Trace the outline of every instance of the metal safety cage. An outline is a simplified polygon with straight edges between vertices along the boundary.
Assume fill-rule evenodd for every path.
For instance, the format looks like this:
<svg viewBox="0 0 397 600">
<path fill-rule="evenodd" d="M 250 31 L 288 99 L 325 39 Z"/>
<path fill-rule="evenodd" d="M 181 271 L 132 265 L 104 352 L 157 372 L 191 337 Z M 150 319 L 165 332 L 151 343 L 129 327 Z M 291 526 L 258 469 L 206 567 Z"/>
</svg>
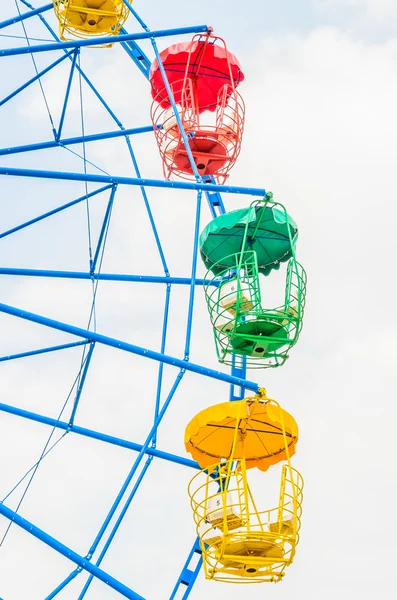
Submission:
<svg viewBox="0 0 397 600">
<path fill-rule="evenodd" d="M 207 469 L 200 472 L 190 481 L 189 490 L 195 523 L 202 550 L 204 570 L 206 578 L 233 583 L 246 583 L 277 582 L 283 577 L 286 567 L 292 563 L 299 540 L 299 531 L 301 522 L 303 491 L 303 479 L 299 472 L 288 464 L 282 466 L 281 482 L 278 507 L 267 510 L 258 510 L 254 497 L 248 482 L 245 459 L 235 461 L 231 460 L 221 463 L 217 463 Z"/>
<path fill-rule="evenodd" d="M 178 106 L 178 110 L 181 120 L 198 173 L 202 176 L 212 176 L 221 184 L 225 182 L 229 172 L 234 165 L 240 153 L 244 124 L 245 108 L 242 96 L 227 83 L 219 91 L 215 113 L 209 112 L 200 113 L 199 108 L 195 101 L 193 81 L 189 78 L 184 80 L 178 81 L 171 86 L 173 90 L 182 87 L 181 102 Z M 172 108 L 164 108 L 155 100 L 152 105 L 151 112 L 151 117 L 163 166 L 164 175 L 167 180 L 173 175 L 190 181 L 195 178 L 183 140 Z M 164 96 L 165 89 L 159 93 Z"/>
<path fill-rule="evenodd" d="M 248 368 L 265 368 L 281 366 L 287 360 L 290 350 L 298 340 L 303 324 L 306 290 L 306 274 L 304 268 L 296 261 L 294 249 L 292 245 L 292 256 L 287 265 L 284 303 L 274 308 L 266 308 L 262 306 L 257 255 L 254 250 L 247 250 L 222 258 L 222 264 L 234 265 L 220 271 L 216 262 L 212 268 L 218 273 L 215 278 L 210 270 L 206 273 L 204 289 L 215 341 L 217 355 L 220 362 L 228 365 L 235 364 L 243 364 Z"/>
<path fill-rule="evenodd" d="M 245 106 L 242 98 L 235 89 L 244 76 L 236 57 L 228 51 L 225 41 L 211 34 L 203 35 L 199 34 L 187 43 L 177 44 L 168 48 L 162 52 L 165 68 L 176 107 L 171 105 L 169 91 L 159 76 L 158 62 L 153 62 L 150 73 L 153 102 L 151 110 L 151 116 L 163 165 L 164 174 L 167 179 L 173 174 L 183 179 L 195 179 L 197 175 L 208 177 L 214 177 L 217 182 L 224 183 L 240 152 L 244 125 Z M 189 153 L 194 160 L 197 173 L 190 162 Z M 175 107 L 179 116 L 181 129 L 175 115 Z M 189 147 L 189 152 L 186 146 L 186 137 Z"/>
<path fill-rule="evenodd" d="M 59 35 L 61 40 L 87 39 L 100 36 L 118 35 L 129 15 L 129 10 L 123 0 L 53 0 L 54 10 L 56 16 L 59 22 Z M 109 47 L 113 44 L 103 44 L 102 47 Z M 101 48 L 101 44 L 95 46 Z"/>
</svg>

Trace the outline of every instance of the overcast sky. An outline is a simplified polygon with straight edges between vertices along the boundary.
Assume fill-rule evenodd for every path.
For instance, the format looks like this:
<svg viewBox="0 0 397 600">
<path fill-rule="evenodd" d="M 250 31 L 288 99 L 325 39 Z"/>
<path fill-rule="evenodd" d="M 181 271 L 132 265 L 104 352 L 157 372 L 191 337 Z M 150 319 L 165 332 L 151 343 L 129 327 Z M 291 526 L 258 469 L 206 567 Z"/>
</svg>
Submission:
<svg viewBox="0 0 397 600">
<path fill-rule="evenodd" d="M 395 178 L 397 82 L 397 3 L 393 0 L 259 0 L 137 1 L 133 5 L 152 29 L 211 24 L 240 60 L 246 77 L 240 88 L 248 112 L 241 155 L 229 178 L 229 184 L 267 188 L 287 209 L 299 226 L 298 259 L 308 271 L 307 311 L 301 337 L 283 368 L 248 372 L 248 378 L 257 381 L 297 419 L 301 433 L 294 462 L 306 481 L 301 537 L 295 561 L 277 586 L 231 586 L 198 579 L 191 600 L 246 599 L 313 600 L 394 598 L 394 500 L 397 492 L 393 424 L 397 418 L 394 317 L 396 232 Z M 158 459 L 153 462 L 101 567 L 148 600 L 167 600 L 196 536 L 186 488 L 193 471 Z M 69 433 L 42 462 L 19 513 L 84 556 L 138 454 Z M 77 413 L 76 424 L 143 443 L 153 421 L 158 363 L 97 344 Z M 88 271 L 87 208 L 84 203 L 0 240 L 0 266 Z M 57 418 L 81 365 L 81 347 L 0 364 L 0 402 Z M 153 284 L 100 282 L 97 298 L 97 331 L 155 350 L 160 348 L 165 287 Z M 43 600 L 74 568 L 73 564 L 14 525 L 0 550 L 0 599 L 5 600 Z M 139 189 L 118 187 L 101 271 L 162 276 L 163 270 Z M 80 63 L 126 128 L 150 124 L 150 85 L 117 44 L 113 49 L 83 50 Z M 0 301 L 86 328 L 93 293 L 89 281 L 0 276 Z M 195 203 L 195 193 L 148 189 L 148 194 L 171 275 L 190 275 Z M 0 232 L 85 194 L 84 183 L 1 177 Z M 40 457 L 51 428 L 0 412 L 0 501 Z M 183 443 L 184 427 L 199 409 L 228 399 L 229 385 L 187 373 L 159 429 L 158 448 L 187 457 Z M 52 140 L 51 124 L 39 85 L 34 84 L 0 109 L 0 147 Z M 74 337 L 0 313 L 0 356 L 73 341 Z M 83 172 L 83 160 L 64 148 L 1 157 L 1 165 Z M 196 292 L 191 360 L 219 370 L 202 289 Z M 108 173 L 135 176 L 123 139 L 87 144 L 87 159 Z M 172 286 L 167 354 L 183 357 L 189 289 L 184 286 Z M 6 96 L 36 73 L 29 55 L 0 60 L 0 97 Z M 66 60 L 41 80 L 54 123 L 58 124 L 70 66 Z M 162 178 L 161 162 L 151 133 L 131 138 L 143 176 Z M 93 94 L 82 85 L 85 133 L 118 129 Z M 279 469 L 275 467 L 267 474 L 251 474 L 259 505 L 265 510 L 277 504 Z M 79 79 L 75 77 L 64 127 L 64 138 L 81 134 Z M 109 196 L 107 192 L 90 201 L 91 238 L 94 249 Z M 101 582 L 92 582 L 87 600 L 112 600 L 121 596 Z M 87 578 L 83 572 L 56 598 L 76 600 Z M 25 22 L 29 37 L 50 40 L 49 33 L 36 17 Z M 281 276 L 262 280 L 263 301 L 277 290 L 283 295 Z M 223 195 L 228 210 L 249 205 L 251 197 Z M 2 0 L 0 21 L 17 14 L 14 0 Z M 176 368 L 165 368 L 162 401 L 177 375 Z M 57 52 L 35 55 L 39 70 L 62 55 Z M 1 47 L 25 45 L 24 39 L 0 37 Z M 21 485 L 5 502 L 14 509 L 24 489 Z M 0 34 L 24 35 L 19 23 Z M 211 218 L 205 203 L 201 215 L 202 228 Z M 140 31 L 132 17 L 126 24 L 128 31 Z M 72 396 L 61 419 L 69 420 Z M 161 38 L 160 49 L 178 40 Z M 9 523 L 0 517 L 0 536 Z M 55 17 L 48 11 L 47 19 L 55 29 Z M 149 57 L 154 58 L 149 44 L 143 43 Z M 81 145 L 70 148 L 81 156 Z"/>
</svg>

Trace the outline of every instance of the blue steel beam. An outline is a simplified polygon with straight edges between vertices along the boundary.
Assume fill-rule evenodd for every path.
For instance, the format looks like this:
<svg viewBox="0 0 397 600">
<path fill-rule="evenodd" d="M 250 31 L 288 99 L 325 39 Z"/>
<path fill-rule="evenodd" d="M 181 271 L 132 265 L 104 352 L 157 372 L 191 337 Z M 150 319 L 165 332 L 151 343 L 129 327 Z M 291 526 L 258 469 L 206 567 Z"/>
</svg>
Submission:
<svg viewBox="0 0 397 600">
<path fill-rule="evenodd" d="M 0 275 L 39 277 L 59 278 L 89 280 L 98 280 L 147 283 L 177 284 L 184 285 L 191 285 L 190 278 L 163 276 L 157 276 L 135 275 L 130 274 L 90 273 L 71 271 L 47 270 L 0 267 Z M 213 280 L 208 280 L 197 278 L 195 282 L 197 286 L 207 285 L 218 286 L 221 281 Z"/>
<path fill-rule="evenodd" d="M 124 506 L 120 513 L 114 526 L 113 527 L 111 532 L 98 558 L 95 562 L 95 566 L 99 567 L 109 548 L 122 522 L 133 499 L 152 461 L 152 457 L 149 457 L 146 462 L 134 485 Z M 90 575 L 87 580 L 77 600 L 83 600 L 93 579 L 94 575 Z"/>
<path fill-rule="evenodd" d="M 90 272 L 91 278 L 95 270 L 99 256 L 109 223 L 113 205 L 115 194 L 117 190 L 117 184 L 112 189 L 106 210 L 104 218 L 98 240 L 97 245 L 94 256 L 90 266 Z"/>
<path fill-rule="evenodd" d="M 84 386 L 88 370 L 92 357 L 93 351 L 95 347 L 95 343 L 91 343 L 90 347 L 86 356 L 84 360 L 84 352 L 83 355 L 84 365 L 80 376 L 74 401 L 73 407 L 69 421 L 69 427 L 73 427 L 74 421 L 78 406 Z"/>
<path fill-rule="evenodd" d="M 3 362 L 20 358 L 24 358 L 30 356 L 43 354 L 74 347 L 89 344 L 89 340 L 84 340 L 82 341 L 74 342 L 66 344 L 55 346 L 37 349 L 20 353 L 0 357 L 0 362 Z"/>
<path fill-rule="evenodd" d="M 128 54 L 138 68 L 147 79 L 149 79 L 149 74 L 151 62 L 144 52 L 134 40 L 130 40 L 129 42 L 123 42 L 122 46 Z M 126 29 L 122 27 L 121 34 L 126 34 L 128 33 Z"/>
<path fill-rule="evenodd" d="M 135 128 L 124 129 L 82 136 L 61 139 L 57 141 L 53 140 L 31 144 L 5 148 L 0 148 L 0 156 L 53 148 L 77 144 L 84 142 L 86 143 L 108 139 L 150 132 L 153 132 L 153 125 Z"/>
<path fill-rule="evenodd" d="M 62 421 L 9 405 L 0 402 L 0 411 L 36 422 L 74 434 L 101 441 L 116 446 L 137 452 L 141 452 L 143 445 L 121 438 L 76 425 L 70 426 L 68 422 Z M 157 449 L 149 446 L 144 452 L 149 456 L 162 459 L 177 464 L 195 469 L 200 470 L 198 463 L 192 460 Z"/>
<path fill-rule="evenodd" d="M 230 375 L 226 373 L 212 369 L 155 351 L 132 344 L 107 336 L 52 319 L 11 306 L 0 303 L 0 312 L 14 316 L 80 337 L 111 347 L 177 367 L 183 370 L 189 371 L 222 381 L 246 388 L 258 393 L 259 386 L 257 383 Z"/>
<path fill-rule="evenodd" d="M 71 561 L 78 565 L 84 570 L 91 574 L 130 600 L 144 600 L 144 598 L 136 593 L 132 590 L 107 573 L 89 562 L 87 559 L 81 556 L 65 545 L 29 521 L 19 515 L 14 511 L 0 503 L 0 514 L 26 531 Z"/>
<path fill-rule="evenodd" d="M 265 188 L 256 188 L 237 186 L 218 185 L 209 183 L 158 180 L 154 179 L 124 177 L 120 176 L 77 173 L 71 172 L 52 171 L 16 168 L 8 167 L 0 167 L 0 175 L 5 175 L 21 177 L 26 177 L 75 181 L 84 181 L 96 183 L 106 183 L 139 186 L 173 189 L 210 191 L 259 196 L 262 198 L 267 194 Z"/>
<path fill-rule="evenodd" d="M 5 56 L 12 56 L 26 54 L 31 54 L 57 50 L 64 49 L 71 49 L 101 45 L 125 42 L 132 40 L 140 40 L 150 38 L 160 37 L 177 36 L 194 33 L 207 33 L 209 29 L 207 25 L 193 26 L 163 30 L 159 30 L 148 32 L 143 32 L 114 36 L 92 37 L 91 39 L 77 40 L 63 42 L 49 43 L 16 48 L 0 49 L 0 57 Z"/>
<path fill-rule="evenodd" d="M 70 574 L 62 583 L 57 586 L 57 588 L 52 591 L 44 600 L 52 600 L 78 575 L 81 570 L 78 568 L 71 572 Z"/>
<path fill-rule="evenodd" d="M 0 239 L 8 236 L 16 232 L 40 221 L 60 212 L 81 202 L 90 198 L 107 190 L 112 188 L 112 185 L 108 185 L 93 191 L 79 198 L 54 209 L 10 229 L 0 233 Z"/>
<path fill-rule="evenodd" d="M 197 265 L 198 245 L 199 241 L 200 229 L 201 203 L 202 197 L 202 191 L 200 190 L 197 195 L 196 213 L 194 230 L 192 259 L 191 278 L 187 319 L 187 323 L 184 354 L 184 359 L 189 361 L 192 326 L 193 324 L 193 314 L 195 290 Z"/>
<path fill-rule="evenodd" d="M 73 55 L 73 57 L 70 71 L 64 101 L 62 111 L 58 128 L 56 136 L 56 141 L 59 141 L 62 131 L 65 116 L 71 88 L 73 77 L 74 72 L 78 55 L 79 55 L 79 50 L 76 50 Z"/>
<path fill-rule="evenodd" d="M 203 560 L 200 545 L 199 538 L 196 538 L 188 557 L 172 592 L 169 600 L 174 600 L 175 596 L 182 600 L 186 600 L 188 597 L 193 587 L 199 573 L 201 569 Z M 192 564 L 193 560 L 198 558 L 196 565 Z M 183 591 L 183 597 L 179 594 Z"/>
<path fill-rule="evenodd" d="M 50 3 L 38 8 L 12 18 L 8 19 L 4 21 L 0 22 L 0 29 L 2 29 L 9 26 L 22 21 L 40 14 L 49 10 L 53 8 L 53 3 Z"/>
<path fill-rule="evenodd" d="M 122 42 L 121 45 L 122 47 L 147 79 L 149 79 L 149 69 L 144 65 L 142 60 L 138 57 L 143 56 L 138 45 L 132 40 L 128 42 Z"/>
<path fill-rule="evenodd" d="M 73 54 L 73 51 L 70 51 L 52 63 L 33 77 L 0 101 L 0 107 L 6 103 L 17 95 L 48 72 L 57 66 L 67 58 Z"/>
<path fill-rule="evenodd" d="M 171 291 L 171 286 L 169 283 L 166 288 L 165 297 L 163 320 L 162 332 L 162 336 L 160 350 L 161 353 L 165 353 L 167 336 Z M 154 423 L 155 423 L 159 413 L 160 409 L 160 405 L 162 385 L 164 367 L 164 363 L 161 362 L 159 365 L 156 394 L 154 414 Z M 155 448 L 157 441 L 157 430 L 154 435 L 152 440 L 151 447 Z"/>
<path fill-rule="evenodd" d="M 145 206 L 153 234 L 165 275 L 167 276 L 169 275 L 169 271 L 167 263 L 161 243 L 160 238 L 155 222 L 152 212 L 148 197 L 145 188 L 142 186 L 140 186 L 141 193 Z M 139 179 L 141 176 L 140 170 L 128 135 L 125 138 L 128 150 L 132 161 L 135 174 Z"/>
</svg>

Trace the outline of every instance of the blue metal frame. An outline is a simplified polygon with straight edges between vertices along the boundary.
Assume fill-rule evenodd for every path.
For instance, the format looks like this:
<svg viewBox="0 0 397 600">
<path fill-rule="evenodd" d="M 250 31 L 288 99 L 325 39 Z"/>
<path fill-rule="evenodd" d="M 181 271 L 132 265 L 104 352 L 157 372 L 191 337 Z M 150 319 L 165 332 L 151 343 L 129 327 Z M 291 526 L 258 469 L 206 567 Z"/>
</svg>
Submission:
<svg viewBox="0 0 397 600">
<path fill-rule="evenodd" d="M 126 514 L 143 478 L 148 473 L 153 458 L 159 458 L 195 469 L 200 467 L 195 461 L 156 449 L 158 428 L 185 374 L 189 371 L 230 384 L 230 400 L 243 399 L 246 389 L 257 392 L 259 385 L 246 379 L 246 368 L 233 366 L 229 374 L 193 363 L 189 360 L 194 309 L 195 289 L 207 282 L 196 276 L 202 197 L 204 191 L 212 217 L 225 213 L 225 208 L 221 193 L 244 194 L 264 197 L 266 189 L 239 186 L 217 185 L 213 178 L 199 177 L 154 38 L 208 32 L 206 25 L 151 31 L 142 20 L 128 1 L 123 0 L 144 32 L 129 34 L 124 28 L 119 36 L 62 42 L 42 15 L 53 7 L 51 3 L 37 9 L 25 0 L 20 0 L 30 10 L 0 23 L 0 29 L 33 17 L 39 18 L 50 33 L 55 42 L 0 50 L 0 57 L 49 52 L 59 50 L 64 51 L 62 56 L 1 101 L 0 107 L 67 58 L 72 62 L 66 87 L 58 129 L 54 132 L 55 140 L 46 141 L 0 149 L 0 155 L 4 156 L 54 148 L 66 148 L 71 145 L 124 137 L 136 177 L 129 177 L 5 167 L 0 167 L 0 175 L 50 179 L 62 181 L 78 181 L 103 184 L 101 188 L 0 233 L 0 239 L 8 236 L 110 189 L 110 196 L 94 254 L 87 272 L 1 267 L 0 275 L 81 279 L 90 279 L 97 286 L 100 280 L 165 284 L 164 312 L 160 347 L 159 351 L 151 350 L 86 329 L 80 328 L 0 303 L 0 312 L 30 321 L 83 338 L 79 341 L 0 357 L 0 362 L 81 346 L 89 346 L 88 353 L 84 354 L 77 388 L 69 420 L 63 421 L 0 403 L 0 411 L 47 425 L 51 427 L 136 451 L 138 455 L 86 556 L 82 557 L 1 503 L 0 513 L 74 562 L 78 567 L 47 596 L 46 600 L 54 599 L 83 569 L 91 573 L 77 600 L 83 600 L 94 576 L 108 584 L 123 596 L 136 599 L 141 597 L 118 581 L 98 568 Z M 196 181 L 192 183 L 142 178 L 129 136 L 154 131 L 152 126 L 126 128 L 82 69 L 77 58 L 83 48 L 98 43 L 119 43 L 143 76 L 148 80 L 151 61 L 136 42 L 143 39 L 149 39 L 158 62 L 182 136 Z M 158 361 L 159 365 L 154 406 L 153 425 L 143 445 L 76 425 L 76 414 L 96 343 L 102 344 Z M 118 185 L 139 186 L 164 272 L 162 276 L 109 273 L 102 273 L 100 257 L 104 250 L 109 222 Z M 153 187 L 197 191 L 191 272 L 189 277 L 174 277 L 170 275 L 146 189 Z M 73 79 L 77 72 L 94 93 L 119 129 L 61 139 Z M 186 332 L 183 359 L 166 354 L 169 311 L 173 284 L 190 286 L 186 320 Z M 194 585 L 202 564 L 200 546 L 195 540 L 169 599 L 172 600 L 183 589 L 183 600 L 187 599 Z M 163 402 L 163 372 L 165 364 L 177 367 L 179 371 Z M 105 540 L 99 557 L 92 562 L 99 544 Z M 121 506 L 117 520 L 109 532 L 112 519 Z M 92 303 L 95 308 L 95 290 Z M 145 456 L 147 461 L 140 467 Z"/>
<path fill-rule="evenodd" d="M 0 267 L 0 275 L 39 277 L 59 278 L 80 279 L 87 280 L 85 279 L 127 282 L 155 283 L 191 285 L 191 279 L 186 277 L 156 276 L 125 274 L 101 273 L 96 272 L 90 273 L 71 271 L 50 270 L 28 269 L 4 267 Z M 199 286 L 206 285 L 218 286 L 218 281 L 214 279 L 210 281 L 200 278 L 195 278 L 195 284 Z M 36 222 L 46 216 L 42 216 L 31 222 Z M 20 230 L 22 226 L 18 226 L 14 230 Z M 0 237 L 4 237 L 5 234 Z"/>
<path fill-rule="evenodd" d="M 72 181 L 79 181 L 95 183 L 109 183 L 125 185 L 151 187 L 170 189 L 174 189 L 204 191 L 220 193 L 243 194 L 255 196 L 262 198 L 267 194 L 265 188 L 257 188 L 238 186 L 219 185 L 212 183 L 160 180 L 154 179 L 125 177 L 113 175 L 105 175 L 43 170 L 33 169 L 27 169 L 8 167 L 0 167 L 0 175 L 49 179 Z"/>
<path fill-rule="evenodd" d="M 1 303 L 0 304 L 0 312 L 17 317 L 67 333 L 95 342 L 147 358 L 182 369 L 184 371 L 190 371 L 208 377 L 213 378 L 257 392 L 259 387 L 257 383 L 219 371 L 190 362 L 186 358 L 182 359 L 175 357 L 139 346 L 92 331 L 78 327 L 21 309 Z"/>
<path fill-rule="evenodd" d="M 2 403 L 0 403 L 0 411 L 46 425 L 78 435 L 101 441 L 110 444 L 138 452 L 142 451 L 143 445 L 121 438 L 80 426 L 48 417 L 39 414 Z M 178 464 L 196 469 L 200 469 L 199 465 L 195 461 L 156 449 L 151 445 L 145 450 L 145 454 L 152 457 L 159 458 Z M 80 345 L 85 342 L 79 342 Z"/>
<path fill-rule="evenodd" d="M 0 514 L 16 524 L 23 529 L 55 550 L 62 555 L 76 564 L 82 569 L 93 575 L 111 587 L 125 597 L 134 600 L 144 600 L 144 598 L 93 564 L 87 559 L 81 556 L 47 533 L 19 515 L 14 511 L 0 503 Z"/>
<path fill-rule="evenodd" d="M 0 156 L 22 153 L 31 151 L 47 149 L 59 147 L 65 147 L 71 145 L 79 144 L 83 142 L 88 143 L 93 141 L 97 141 L 139 134 L 142 133 L 153 132 L 153 128 L 151 125 L 137 128 L 123 129 L 83 136 L 77 136 L 72 138 L 68 138 L 56 140 L 52 140 L 45 142 L 6 148 L 0 148 Z M 78 67 L 76 64 L 76 68 L 78 71 Z"/>
<path fill-rule="evenodd" d="M 202 33 L 206 33 L 210 31 L 207 25 L 200 25 L 164 30 L 159 30 L 148 32 L 143 32 L 131 34 L 124 34 L 117 36 L 113 36 L 93 37 L 88 40 L 77 40 L 53 43 L 47 43 L 38 45 L 15 48 L 0 49 L 0 58 L 4 56 L 13 56 L 25 54 L 30 54 L 61 50 L 62 49 L 90 47 L 97 45 L 119 43 L 158 37 L 178 36 L 187 34 Z"/>
</svg>

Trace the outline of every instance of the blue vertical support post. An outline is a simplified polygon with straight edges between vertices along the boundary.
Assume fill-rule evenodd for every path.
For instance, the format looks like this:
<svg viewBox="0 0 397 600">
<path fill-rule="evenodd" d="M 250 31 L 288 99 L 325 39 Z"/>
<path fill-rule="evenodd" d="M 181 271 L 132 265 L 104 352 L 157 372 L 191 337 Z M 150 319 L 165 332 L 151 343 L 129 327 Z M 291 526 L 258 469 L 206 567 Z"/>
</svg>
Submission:
<svg viewBox="0 0 397 600">
<path fill-rule="evenodd" d="M 166 343 L 168 324 L 169 309 L 170 305 L 171 285 L 167 284 L 166 288 L 165 303 L 164 307 L 163 324 L 161 346 L 161 352 L 164 353 L 166 348 Z M 156 422 L 160 410 L 160 406 L 162 386 L 163 375 L 164 367 L 164 363 L 160 362 L 159 367 L 157 385 L 154 414 L 154 422 Z M 151 447 L 156 449 L 157 439 L 157 428 L 152 439 Z"/>
<path fill-rule="evenodd" d="M 189 360 L 189 359 L 193 314 L 194 302 L 195 285 L 197 266 L 198 245 L 200 230 L 199 231 L 200 221 L 201 207 L 202 191 L 200 190 L 197 195 L 196 212 L 195 227 L 194 231 L 192 260 L 191 281 L 188 312 L 187 319 L 187 324 L 185 348 L 185 360 Z"/>
<path fill-rule="evenodd" d="M 167 276 L 169 275 L 169 271 L 157 229 L 155 223 L 149 201 L 145 188 L 142 184 L 140 187 L 141 192 L 144 202 L 155 240 L 156 244 L 162 264 L 165 275 Z M 141 176 L 140 170 L 132 146 L 131 142 L 128 135 L 125 136 L 127 146 L 133 165 L 136 176 L 140 178 Z"/>
<path fill-rule="evenodd" d="M 73 54 L 73 57 L 68 80 L 62 111 L 59 124 L 58 129 L 56 136 L 56 141 L 59 142 L 61 135 L 65 116 L 68 102 L 76 63 L 80 50 L 77 48 Z"/>
<path fill-rule="evenodd" d="M 93 260 L 91 261 L 90 270 L 90 275 L 93 275 L 95 271 L 102 246 L 109 224 L 114 201 L 115 194 L 117 190 L 117 185 L 114 185 L 112 188 L 109 199 L 105 214 L 102 225 L 97 244 Z"/>
<path fill-rule="evenodd" d="M 244 355 L 242 358 L 242 363 L 238 368 L 236 365 L 236 358 L 234 354 L 233 356 L 231 374 L 235 377 L 243 379 L 247 378 L 246 377 L 246 358 Z M 230 389 L 230 401 L 234 401 L 241 400 L 245 397 L 245 388 L 242 386 L 236 386 L 233 384 L 231 384 Z"/>
<path fill-rule="evenodd" d="M 183 593 L 183 597 L 179 595 L 178 600 L 186 600 L 190 594 L 201 569 L 203 560 L 199 541 L 198 537 L 194 543 L 178 579 L 169 599 L 170 600 L 174 600 L 178 593 L 179 592 Z M 195 560 L 197 564 L 193 564 Z"/>
<path fill-rule="evenodd" d="M 95 348 L 95 342 L 91 342 L 87 355 L 85 359 L 83 370 L 81 374 L 77 388 L 76 396 L 75 397 L 73 407 L 69 421 L 69 427 L 73 427 L 74 421 L 78 406 L 81 396 L 90 364 L 94 348 Z"/>
</svg>

